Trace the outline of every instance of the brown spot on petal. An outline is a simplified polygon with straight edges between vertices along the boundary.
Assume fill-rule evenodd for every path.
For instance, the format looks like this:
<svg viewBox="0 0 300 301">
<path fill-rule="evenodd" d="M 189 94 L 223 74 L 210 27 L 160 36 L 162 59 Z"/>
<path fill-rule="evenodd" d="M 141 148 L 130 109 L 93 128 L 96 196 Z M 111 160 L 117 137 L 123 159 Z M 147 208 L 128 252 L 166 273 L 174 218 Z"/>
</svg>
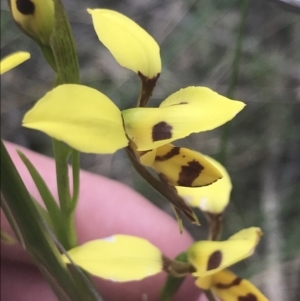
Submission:
<svg viewBox="0 0 300 301">
<path fill-rule="evenodd" d="M 247 294 L 246 296 L 242 296 L 238 297 L 238 301 L 258 301 L 257 297 L 251 293 Z"/>
<path fill-rule="evenodd" d="M 173 147 L 169 152 L 162 156 L 156 156 L 155 160 L 158 161 L 165 161 L 172 158 L 173 157 L 179 154 L 180 152 L 180 147 Z"/>
<path fill-rule="evenodd" d="M 189 165 L 182 166 L 179 174 L 179 178 L 177 182 L 179 184 L 177 185 L 188 187 L 192 186 L 193 181 L 199 176 L 201 172 L 204 168 L 198 161 L 194 160 L 187 163 Z"/>
<path fill-rule="evenodd" d="M 216 287 L 220 289 L 228 289 L 234 286 L 236 286 L 240 284 L 243 279 L 238 277 L 237 277 L 231 282 L 226 284 L 222 283 L 216 283 Z"/>
<path fill-rule="evenodd" d="M 220 265 L 222 261 L 222 252 L 218 250 L 218 251 L 213 252 L 210 256 L 207 265 L 207 271 L 218 268 Z"/>
<path fill-rule="evenodd" d="M 152 138 L 153 142 L 161 140 L 165 140 L 171 138 L 172 136 L 172 131 L 173 127 L 167 123 L 163 121 L 162 121 L 153 126 L 152 131 Z"/>
<path fill-rule="evenodd" d="M 17 0 L 16 3 L 17 8 L 20 13 L 24 15 L 28 15 L 32 14 L 33 16 L 35 9 L 35 5 L 29 0 Z"/>
</svg>

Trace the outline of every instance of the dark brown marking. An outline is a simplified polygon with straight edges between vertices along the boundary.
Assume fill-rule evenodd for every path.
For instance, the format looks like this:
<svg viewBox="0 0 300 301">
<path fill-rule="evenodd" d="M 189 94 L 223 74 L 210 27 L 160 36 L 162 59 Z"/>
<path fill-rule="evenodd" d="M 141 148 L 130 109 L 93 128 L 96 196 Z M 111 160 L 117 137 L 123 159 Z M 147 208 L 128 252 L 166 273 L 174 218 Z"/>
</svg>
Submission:
<svg viewBox="0 0 300 301">
<path fill-rule="evenodd" d="M 24 15 L 33 15 L 35 10 L 35 5 L 29 0 L 17 0 L 16 3 L 17 8 L 20 13 Z"/>
<path fill-rule="evenodd" d="M 189 165 L 182 166 L 179 174 L 179 178 L 177 182 L 179 186 L 191 187 L 192 184 L 195 179 L 199 176 L 201 172 L 204 168 L 198 161 L 194 160 L 187 163 Z"/>
<path fill-rule="evenodd" d="M 142 89 L 139 102 L 139 107 L 146 107 L 147 104 L 149 100 L 156 85 L 156 83 L 160 75 L 160 73 L 159 73 L 155 76 L 153 78 L 149 78 L 145 76 L 139 71 L 138 70 L 138 74 L 142 82 Z"/>
<path fill-rule="evenodd" d="M 168 139 L 172 137 L 172 131 L 173 127 L 167 123 L 163 121 L 162 121 L 153 126 L 152 131 L 152 139 L 154 142 L 156 141 Z"/>
<path fill-rule="evenodd" d="M 243 279 L 238 277 L 237 277 L 231 282 L 226 284 L 222 283 L 216 283 L 216 287 L 220 289 L 228 289 L 234 286 L 236 286 L 240 284 Z"/>
<path fill-rule="evenodd" d="M 242 296 L 238 297 L 238 301 L 258 301 L 257 297 L 253 294 L 252 293 L 248 293 L 246 296 Z"/>
<path fill-rule="evenodd" d="M 222 252 L 218 250 L 218 251 L 213 252 L 210 256 L 207 265 L 207 271 L 218 268 L 220 265 L 222 261 Z"/>
<path fill-rule="evenodd" d="M 173 147 L 169 152 L 162 156 L 156 156 L 155 160 L 158 161 L 165 161 L 172 158 L 173 157 L 179 154 L 180 152 L 180 147 Z"/>
</svg>

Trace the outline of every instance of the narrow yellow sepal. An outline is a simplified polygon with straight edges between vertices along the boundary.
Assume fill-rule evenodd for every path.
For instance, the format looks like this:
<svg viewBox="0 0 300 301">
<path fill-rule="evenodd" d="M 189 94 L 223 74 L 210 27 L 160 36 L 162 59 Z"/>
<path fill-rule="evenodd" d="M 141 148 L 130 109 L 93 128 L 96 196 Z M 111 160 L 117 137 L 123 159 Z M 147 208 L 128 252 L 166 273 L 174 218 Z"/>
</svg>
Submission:
<svg viewBox="0 0 300 301">
<path fill-rule="evenodd" d="M 27 35 L 40 43 L 44 45 L 49 45 L 49 40 L 53 29 L 54 23 L 54 5 L 53 0 L 40 0 L 22 1 L 10 0 L 9 2 L 12 15 L 14 20 L 23 31 Z"/>
<path fill-rule="evenodd" d="M 112 153 L 121 148 L 125 147 L 128 143 L 123 126 L 121 112 L 117 107 L 110 99 L 100 92 L 87 86 L 72 84 L 67 84 L 58 86 L 41 98 L 31 110 L 27 112 L 23 120 L 23 126 L 41 131 L 58 140 L 63 141 L 79 151 L 90 153 Z"/>
<path fill-rule="evenodd" d="M 122 112 L 124 119 L 126 131 L 130 139 L 136 144 L 139 151 L 144 151 L 153 149 L 178 139 L 183 138 L 193 133 L 201 132 L 213 129 L 225 123 L 233 118 L 238 112 L 242 110 L 245 104 L 239 101 L 235 101 L 222 96 L 208 88 L 204 87 L 188 87 L 178 91 L 171 95 L 165 100 L 161 104 L 159 108 L 135 108 L 126 110 Z"/>
<path fill-rule="evenodd" d="M 123 282 L 136 280 L 140 280 L 149 276 L 154 275 L 162 271 L 163 268 L 162 255 L 159 249 L 146 240 L 142 238 L 126 235 L 115 235 L 107 238 L 95 240 L 88 242 L 83 245 L 71 249 L 68 253 L 72 260 L 79 266 L 88 272 L 96 276 L 113 281 L 119 282 Z M 63 259 L 67 264 L 69 261 L 64 254 Z"/>
<path fill-rule="evenodd" d="M 231 237 L 226 241 L 200 241 L 193 244 L 188 250 L 188 261 L 198 270 L 193 275 L 197 277 L 203 277 L 211 275 L 235 263 L 252 255 L 262 233 L 260 228 L 252 227 L 240 231 Z"/>
<path fill-rule="evenodd" d="M 263 301 L 268 301 L 268 299 L 250 282 L 248 280 L 237 277 L 235 274 L 228 270 L 223 270 L 211 276 L 212 280 L 212 284 L 211 289 L 215 293 L 217 297 L 224 301 L 248 300 Z M 197 280 L 196 283 L 197 286 Z"/>
<path fill-rule="evenodd" d="M 219 214 L 223 212 L 228 204 L 230 199 L 230 194 L 232 187 L 231 181 L 229 175 L 224 167 L 218 162 L 212 158 L 205 155 L 201 155 L 212 164 L 220 171 L 223 176 L 222 178 L 211 185 L 203 187 L 197 188 L 193 188 L 178 186 L 176 188 L 180 196 L 183 197 L 188 204 L 193 207 L 197 207 L 204 212 L 207 212 L 215 214 Z"/>
<path fill-rule="evenodd" d="M 132 20 L 118 12 L 106 9 L 88 9 L 88 11 L 92 16 L 93 24 L 99 39 L 108 49 L 120 65 L 137 73 L 139 72 L 150 79 L 156 77 L 161 71 L 161 63 L 159 46 L 156 42 L 148 33 Z"/>
<path fill-rule="evenodd" d="M 1 75 L 10 70 L 14 68 L 30 58 L 30 53 L 21 51 L 9 55 L 2 59 L 0 63 L 0 75 Z"/>
<path fill-rule="evenodd" d="M 172 185 L 178 185 L 188 187 L 196 187 L 208 185 L 220 179 L 222 175 L 218 169 L 216 168 L 199 153 L 186 148 L 178 147 L 169 144 L 160 147 L 154 150 L 155 154 L 155 159 L 151 166 L 155 171 Z M 143 156 L 150 157 L 151 152 L 148 152 Z M 140 162 L 146 162 L 142 158 Z M 146 163 L 150 163 L 150 159 L 149 161 Z"/>
</svg>

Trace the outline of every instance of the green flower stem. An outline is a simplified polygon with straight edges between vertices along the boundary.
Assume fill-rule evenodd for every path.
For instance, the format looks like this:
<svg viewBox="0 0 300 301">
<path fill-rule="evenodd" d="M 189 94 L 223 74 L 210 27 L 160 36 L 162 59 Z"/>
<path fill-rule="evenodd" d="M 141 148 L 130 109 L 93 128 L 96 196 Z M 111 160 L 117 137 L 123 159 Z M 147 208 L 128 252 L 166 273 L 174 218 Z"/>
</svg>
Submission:
<svg viewBox="0 0 300 301">
<path fill-rule="evenodd" d="M 67 250 L 77 245 L 77 239 L 74 221 L 74 211 L 77 204 L 79 193 L 80 181 L 79 183 L 80 163 L 79 153 L 65 145 L 64 143 L 53 139 L 53 146 L 56 165 L 57 183 L 61 212 L 61 216 L 64 227 L 63 233 L 61 235 L 65 238 L 61 242 Z M 79 83 L 79 64 L 74 40 L 69 22 L 64 10 L 61 0 L 54 0 L 55 14 L 54 28 L 50 40 L 50 44 L 57 72 L 55 82 L 55 87 L 61 84 L 74 83 Z M 71 198 L 70 191 L 70 185 L 68 171 L 68 158 L 72 152 L 72 167 L 73 189 L 73 193 Z M 47 52 L 44 54 L 47 60 Z"/>
<path fill-rule="evenodd" d="M 62 223 L 64 224 L 64 229 L 60 229 L 64 232 L 60 235 L 65 238 L 61 242 L 67 251 L 68 250 L 76 246 L 77 242 L 74 220 L 74 208 L 71 197 L 70 193 L 69 182 L 69 176 L 68 159 L 72 150 L 66 145 L 63 142 L 53 139 L 53 146 L 56 168 L 57 186 L 60 206 L 61 212 Z"/>
<path fill-rule="evenodd" d="M 233 98 L 237 83 L 239 72 L 239 67 L 242 50 L 242 46 L 246 24 L 247 15 L 248 15 L 249 0 L 243 0 L 241 10 L 241 17 L 238 34 L 235 49 L 231 70 L 230 81 L 228 89 L 226 95 L 229 98 Z M 219 161 L 224 165 L 226 164 L 227 149 L 230 131 L 230 123 L 226 123 L 223 127 L 221 136 L 220 149 L 218 157 Z"/>
<path fill-rule="evenodd" d="M 167 278 L 166 282 L 161 291 L 159 301 L 171 301 L 185 279 L 185 276 L 179 277 L 175 277 L 169 274 Z M 176 256 L 175 261 L 186 263 L 188 262 L 186 252 L 183 252 Z"/>
<path fill-rule="evenodd" d="M 70 148 L 62 142 L 57 140 L 53 139 L 53 147 L 55 159 L 56 167 L 57 179 L 57 183 L 58 193 L 61 210 L 66 211 L 70 211 L 70 206 L 71 198 L 69 188 L 69 183 L 68 164 L 68 160 L 70 153 Z"/>
<path fill-rule="evenodd" d="M 79 67 L 78 58 L 76 50 L 75 43 L 72 33 L 71 27 L 68 19 L 65 13 L 61 0 L 54 0 L 55 13 L 55 17 L 54 26 L 52 34 L 50 38 L 50 45 L 53 52 L 54 57 L 60 84 L 71 83 L 79 83 Z"/>
<path fill-rule="evenodd" d="M 46 45 L 39 45 L 43 55 L 46 60 L 51 67 L 56 73 L 57 71 L 57 69 L 55 60 L 53 52 L 50 46 Z"/>
<path fill-rule="evenodd" d="M 80 154 L 78 151 L 74 150 L 72 152 L 72 171 L 73 187 L 72 202 L 72 206 L 71 210 L 74 211 L 76 207 L 78 201 L 80 184 Z"/>
</svg>

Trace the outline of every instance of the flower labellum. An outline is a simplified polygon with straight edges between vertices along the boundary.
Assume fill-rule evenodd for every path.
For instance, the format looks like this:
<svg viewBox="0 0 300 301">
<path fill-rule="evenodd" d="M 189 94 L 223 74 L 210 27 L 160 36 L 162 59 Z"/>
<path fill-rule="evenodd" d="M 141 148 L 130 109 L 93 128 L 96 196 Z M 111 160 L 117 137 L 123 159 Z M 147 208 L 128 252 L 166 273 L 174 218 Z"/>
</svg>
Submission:
<svg viewBox="0 0 300 301">
<path fill-rule="evenodd" d="M 176 186 L 179 195 L 183 197 L 190 206 L 199 208 L 201 211 L 212 214 L 222 214 L 229 202 L 230 194 L 232 187 L 231 181 L 229 175 L 224 167 L 218 162 L 212 158 L 203 154 L 202 156 L 220 171 L 223 177 L 211 185 L 197 188 L 193 188 L 178 186 Z"/>
</svg>

